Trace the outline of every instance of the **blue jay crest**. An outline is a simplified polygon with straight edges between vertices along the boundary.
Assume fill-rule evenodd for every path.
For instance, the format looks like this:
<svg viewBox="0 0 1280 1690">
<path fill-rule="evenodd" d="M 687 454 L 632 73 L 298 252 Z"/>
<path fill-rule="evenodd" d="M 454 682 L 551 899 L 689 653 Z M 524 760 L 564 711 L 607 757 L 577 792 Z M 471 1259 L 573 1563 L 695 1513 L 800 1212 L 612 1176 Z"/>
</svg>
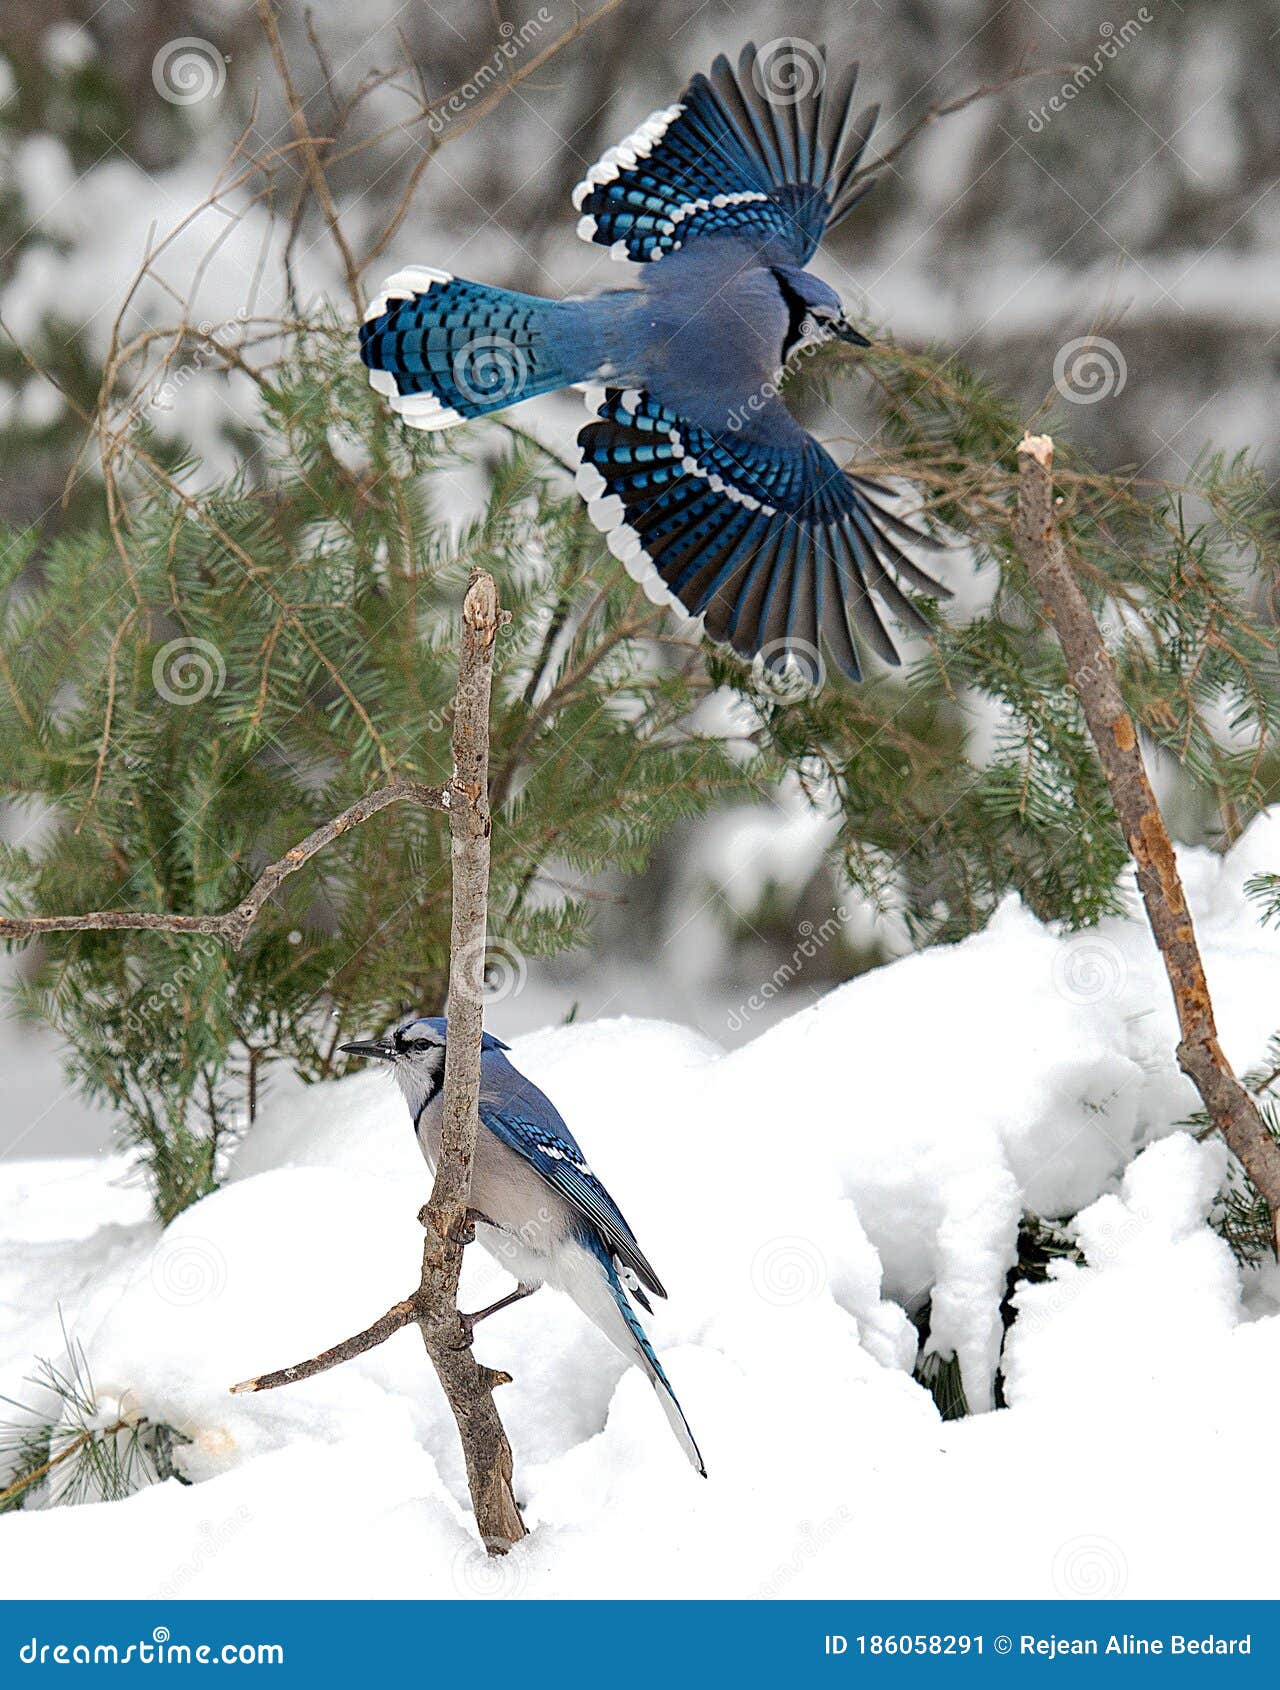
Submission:
<svg viewBox="0 0 1280 1690">
<path fill-rule="evenodd" d="M 828 74 L 824 50 L 786 41 L 743 49 L 736 72 L 725 57 L 593 165 L 574 192 L 579 236 L 645 268 L 641 281 L 588 299 L 556 301 L 471 282 L 433 268 L 407 268 L 388 280 L 361 328 L 361 350 L 373 385 L 411 427 L 436 430 L 569 385 L 584 385 L 593 419 L 580 433 L 577 485 L 609 548 L 653 599 L 699 621 L 707 637 L 776 672 L 796 671 L 811 684 L 821 683 L 827 653 L 847 677 L 860 680 L 866 648 L 890 665 L 900 661 L 884 615 L 925 633 L 931 625 L 908 593 L 950 596 L 925 566 L 947 546 L 907 510 L 898 487 L 845 471 L 793 418 L 777 392 L 781 373 L 796 350 L 834 338 L 865 347 L 834 292 L 804 269 L 825 231 L 840 222 L 873 186 L 859 168 L 878 109 L 854 110 L 857 64 Z"/>
</svg>

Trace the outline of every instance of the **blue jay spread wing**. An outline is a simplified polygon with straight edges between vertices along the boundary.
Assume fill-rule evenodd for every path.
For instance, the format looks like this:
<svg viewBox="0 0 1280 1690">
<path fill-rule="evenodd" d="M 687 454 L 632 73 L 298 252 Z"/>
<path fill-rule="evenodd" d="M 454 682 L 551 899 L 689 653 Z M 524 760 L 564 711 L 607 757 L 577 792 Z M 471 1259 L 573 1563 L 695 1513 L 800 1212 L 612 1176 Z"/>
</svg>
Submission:
<svg viewBox="0 0 1280 1690">
<path fill-rule="evenodd" d="M 649 392 L 606 390 L 598 415 L 578 436 L 583 459 L 577 485 L 611 550 L 659 603 L 674 599 L 703 624 L 707 635 L 749 658 L 760 652 L 769 668 L 782 671 L 791 657 L 812 683 L 821 678 L 820 639 L 849 678 L 860 679 L 858 636 L 889 664 L 899 659 L 872 595 L 908 626 L 927 631 L 930 626 L 899 583 L 933 596 L 950 595 L 914 558 L 944 549 L 944 544 L 902 518 L 894 491 L 874 480 L 844 472 L 774 396 L 741 432 L 696 427 Z"/>
<path fill-rule="evenodd" d="M 854 178 L 879 110 L 873 106 L 856 115 L 852 103 L 859 65 L 828 77 L 824 49 L 801 42 L 778 41 L 763 55 L 751 42 L 742 50 L 736 74 L 723 54 L 715 60 L 709 76 L 695 75 L 678 104 L 652 114 L 635 132 L 604 154 L 574 191 L 581 237 L 635 261 L 656 261 L 700 235 L 738 234 L 775 244 L 779 254 L 803 265 L 813 253 L 825 229 L 838 223 L 871 188 L 871 178 Z"/>
<path fill-rule="evenodd" d="M 667 1294 L 614 1200 L 587 1165 L 581 1149 L 550 1101 L 527 1081 L 523 1080 L 518 1097 L 503 1102 L 481 1095 L 481 1119 L 492 1133 L 527 1162 L 576 1212 L 607 1251 L 613 1266 L 642 1307 L 651 1310 L 643 1289 L 665 1299 Z"/>
</svg>

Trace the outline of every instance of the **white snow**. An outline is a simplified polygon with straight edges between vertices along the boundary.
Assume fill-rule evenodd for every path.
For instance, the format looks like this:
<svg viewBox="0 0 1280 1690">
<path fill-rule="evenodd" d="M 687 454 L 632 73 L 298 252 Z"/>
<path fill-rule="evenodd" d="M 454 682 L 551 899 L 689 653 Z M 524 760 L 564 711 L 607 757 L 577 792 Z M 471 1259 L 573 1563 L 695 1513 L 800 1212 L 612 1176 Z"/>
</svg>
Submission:
<svg viewBox="0 0 1280 1690">
<path fill-rule="evenodd" d="M 513 1059 L 555 1099 L 672 1291 L 650 1328 L 711 1469 L 704 1482 L 685 1464 L 646 1385 L 563 1299 L 545 1291 L 480 1328 L 478 1353 L 516 1378 L 500 1394 L 531 1538 L 502 1562 L 489 1562 L 475 1543 L 453 1428 L 412 1330 L 337 1371 L 270 1394 L 231 1397 L 233 1381 L 300 1359 L 365 1325 L 414 1283 L 426 1180 L 399 1096 L 382 1073 L 279 1091 L 241 1150 L 230 1182 L 159 1234 L 111 1161 L 0 1166 L 2 1391 L 19 1397 L 34 1354 L 58 1354 L 56 1304 L 87 1353 L 98 1391 L 184 1431 L 187 1487 L 171 1481 L 118 1503 L 27 1509 L 0 1519 L 0 1570 L 8 1596 L 741 1595 L 802 1596 L 1262 1596 L 1274 1589 L 1277 1557 L 1268 1509 L 1222 1503 L 1280 1387 L 1276 1273 L 1253 1275 L 1247 1306 L 1238 1266 L 1204 1219 L 1225 1172 L 1224 1149 L 1178 1130 L 1197 1100 L 1174 1066 L 1175 1024 L 1166 984 L 1139 912 L 1074 937 L 1048 930 L 1011 900 L 978 937 L 900 960 L 840 987 L 731 1053 L 669 1023 L 620 1019 L 554 1028 L 516 1040 Z M 1246 877 L 1280 860 L 1280 811 L 1259 820 L 1225 859 L 1193 850 L 1180 855 L 1228 1054 L 1240 1071 L 1260 1059 L 1277 1022 L 1280 934 L 1261 927 L 1241 891 Z M 910 1373 L 917 1341 L 906 1312 L 932 1296 L 934 1348 L 958 1353 L 970 1404 L 989 1409 L 1001 1338 L 999 1308 L 1022 1210 L 1071 1215 L 1088 1265 L 1060 1264 L 1045 1285 L 1023 1285 L 1003 1359 L 1009 1407 L 946 1424 Z M 479 1256 L 467 1263 L 463 1306 L 477 1307 L 509 1284 Z"/>
</svg>

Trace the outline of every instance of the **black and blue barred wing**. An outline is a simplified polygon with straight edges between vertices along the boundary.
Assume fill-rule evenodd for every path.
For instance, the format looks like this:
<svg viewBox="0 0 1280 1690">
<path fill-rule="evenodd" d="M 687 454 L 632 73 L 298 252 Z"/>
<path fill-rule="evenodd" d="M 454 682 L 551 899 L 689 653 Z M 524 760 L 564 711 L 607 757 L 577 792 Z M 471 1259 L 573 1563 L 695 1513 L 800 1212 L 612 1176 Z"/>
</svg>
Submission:
<svg viewBox="0 0 1280 1690">
<path fill-rule="evenodd" d="M 580 236 L 634 261 L 655 261 L 701 235 L 736 234 L 771 244 L 799 265 L 809 260 L 825 229 L 838 223 L 869 190 L 873 179 L 858 176 L 858 167 L 879 111 L 873 106 L 855 114 L 853 99 L 859 65 L 829 75 L 824 48 L 785 38 L 760 51 L 750 42 L 742 51 L 736 72 L 721 54 L 708 75 L 695 75 L 678 104 L 652 114 L 636 131 L 605 153 L 573 191 Z"/>
<path fill-rule="evenodd" d="M 699 428 L 643 390 L 607 390 L 597 416 L 577 437 L 583 458 L 576 483 L 611 551 L 657 603 L 674 603 L 701 621 L 706 635 L 779 673 L 791 666 L 814 686 L 823 679 L 823 648 L 850 679 L 861 679 L 860 643 L 891 665 L 900 660 L 877 604 L 911 629 L 928 632 L 931 626 L 904 587 L 937 598 L 951 595 L 917 560 L 946 549 L 946 544 L 903 517 L 901 494 L 874 479 L 848 473 L 772 399 L 742 432 Z"/>
<path fill-rule="evenodd" d="M 565 369 L 552 331 L 556 302 L 456 277 L 438 269 L 422 266 L 406 268 L 388 279 L 372 303 L 360 331 L 361 358 L 370 371 L 370 382 L 407 424 L 426 431 L 444 428 L 578 381 L 582 372 Z"/>
<path fill-rule="evenodd" d="M 631 1293 L 644 1308 L 650 1308 L 644 1289 L 663 1299 L 667 1294 L 613 1198 L 589 1168 L 581 1150 L 549 1099 L 522 1076 L 517 1104 L 506 1098 L 502 1103 L 481 1094 L 480 1119 L 492 1133 L 527 1162 L 549 1186 L 569 1203 L 604 1245 Z"/>
</svg>

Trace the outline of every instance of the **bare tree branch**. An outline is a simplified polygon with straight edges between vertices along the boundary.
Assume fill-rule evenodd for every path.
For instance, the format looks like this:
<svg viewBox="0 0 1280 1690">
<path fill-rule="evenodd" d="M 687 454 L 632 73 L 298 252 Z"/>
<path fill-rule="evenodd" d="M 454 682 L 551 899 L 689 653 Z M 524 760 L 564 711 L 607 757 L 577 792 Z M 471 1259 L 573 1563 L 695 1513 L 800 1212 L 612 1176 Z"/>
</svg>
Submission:
<svg viewBox="0 0 1280 1690">
<path fill-rule="evenodd" d="M 1051 437 L 1027 435 L 1018 447 L 1019 485 L 1014 536 L 1029 575 L 1052 620 L 1102 765 L 1112 800 L 1133 856 L 1150 926 L 1167 973 L 1179 1021 L 1178 1063 L 1199 1092 L 1209 1117 L 1270 1207 L 1274 1227 L 1280 1214 L 1280 1144 L 1268 1130 L 1251 1096 L 1233 1073 L 1219 1045 L 1211 997 L 1174 853 L 1146 772 L 1134 724 L 1125 707 L 1116 672 L 1091 609 L 1073 573 L 1054 522 Z"/>
<path fill-rule="evenodd" d="M 317 139 L 312 133 L 290 69 L 272 8 L 272 0 L 257 0 L 258 16 L 267 39 L 289 110 L 291 127 L 301 150 L 309 181 L 338 251 L 343 266 L 348 289 L 357 315 L 361 314 L 363 301 L 358 267 L 348 242 L 320 159 Z"/>
<path fill-rule="evenodd" d="M 317 829 L 264 869 L 246 896 L 230 910 L 218 914 L 196 915 L 118 910 L 69 915 L 0 917 L 0 939 L 24 939 L 51 932 L 146 930 L 219 937 L 239 950 L 268 898 L 289 877 L 340 836 L 390 805 L 408 800 L 438 811 L 448 809 L 450 795 L 443 789 L 408 783 L 398 783 L 375 790 Z"/>
<path fill-rule="evenodd" d="M 474 1317 L 463 1318 L 456 1303 L 464 1249 L 473 1234 L 469 1200 L 477 1135 L 483 1002 L 477 973 L 464 960 L 483 947 L 486 938 L 491 823 L 488 788 L 490 694 L 495 640 L 509 614 L 500 609 L 493 577 L 473 569 L 463 608 L 463 634 L 453 720 L 453 776 L 445 798 L 451 828 L 452 904 L 449 1027 L 444 1084 L 441 1153 L 431 1197 L 419 1216 L 425 1235 L 419 1288 L 362 1332 L 305 1361 L 232 1386 L 236 1393 L 255 1392 L 310 1378 L 381 1343 L 410 1322 L 416 1323 L 458 1426 L 477 1525 L 490 1554 L 502 1553 L 526 1534 L 512 1488 L 513 1458 L 492 1394 L 511 1377 L 477 1362 L 470 1344 Z"/>
<path fill-rule="evenodd" d="M 920 117 L 906 129 L 897 142 L 856 170 L 849 179 L 849 185 L 882 171 L 897 159 L 923 131 L 940 118 L 955 114 L 980 101 L 1002 93 L 1019 82 L 1047 74 L 1072 75 L 1079 67 L 1073 64 L 1026 67 L 1015 70 L 994 83 L 979 85 L 960 97 L 932 103 Z"/>
</svg>

